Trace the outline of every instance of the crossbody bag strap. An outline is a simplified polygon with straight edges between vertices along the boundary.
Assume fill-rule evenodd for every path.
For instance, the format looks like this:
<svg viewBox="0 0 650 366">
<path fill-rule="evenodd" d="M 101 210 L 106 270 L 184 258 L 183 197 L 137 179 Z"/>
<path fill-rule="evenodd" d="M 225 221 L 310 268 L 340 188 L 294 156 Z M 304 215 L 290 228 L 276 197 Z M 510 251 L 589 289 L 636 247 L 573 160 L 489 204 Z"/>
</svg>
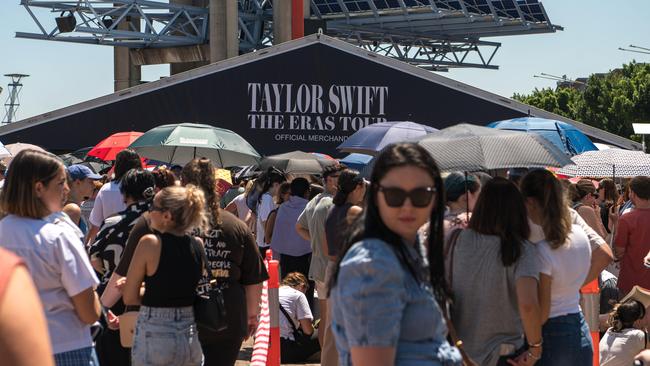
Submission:
<svg viewBox="0 0 650 366">
<path fill-rule="evenodd" d="M 447 275 L 448 281 L 448 285 L 450 289 L 452 288 L 453 278 L 453 262 L 455 250 L 456 245 L 462 229 L 458 228 L 452 232 L 447 243 L 446 249 L 444 254 L 445 258 L 449 258 L 448 272 Z"/>
<path fill-rule="evenodd" d="M 207 272 L 207 276 L 210 284 L 212 285 L 214 280 L 216 280 L 213 275 L 209 267 L 209 264 L 205 249 L 195 237 L 191 235 L 191 249 L 194 253 L 198 250 L 199 254 L 201 258 L 203 270 Z"/>
<path fill-rule="evenodd" d="M 280 310 L 284 315 L 288 321 L 292 329 L 293 333 L 299 332 L 293 321 L 288 313 L 281 304 L 279 304 L 279 308 Z"/>
</svg>

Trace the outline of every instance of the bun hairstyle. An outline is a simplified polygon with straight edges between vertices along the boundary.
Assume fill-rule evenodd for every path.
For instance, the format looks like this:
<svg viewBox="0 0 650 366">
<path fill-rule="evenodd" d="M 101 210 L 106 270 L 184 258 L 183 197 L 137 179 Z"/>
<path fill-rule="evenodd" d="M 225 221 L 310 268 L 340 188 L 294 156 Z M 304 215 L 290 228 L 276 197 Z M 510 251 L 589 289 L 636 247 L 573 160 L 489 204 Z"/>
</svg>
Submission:
<svg viewBox="0 0 650 366">
<path fill-rule="evenodd" d="M 554 250 L 564 245 L 571 231 L 571 217 L 568 204 L 561 184 L 555 176 L 549 171 L 542 169 L 536 169 L 526 174 L 522 179 L 520 185 L 521 192 L 526 199 L 531 198 L 535 200 L 539 206 L 542 214 L 542 227 L 546 240 Z"/>
<path fill-rule="evenodd" d="M 56 178 L 60 171 L 65 169 L 63 163 L 55 156 L 49 153 L 35 150 L 28 149 L 20 152 L 12 159 L 5 181 L 4 186 L 0 194 L 0 210 L 3 215 L 13 214 L 18 216 L 39 219 L 44 217 L 50 214 L 44 203 L 36 196 L 35 189 L 35 183 L 40 182 L 46 185 Z"/>
<path fill-rule="evenodd" d="M 578 202 L 588 195 L 596 193 L 596 188 L 590 180 L 584 179 L 580 179 L 577 183 L 571 184 L 568 189 L 569 198 L 573 203 Z"/>
<path fill-rule="evenodd" d="M 124 197 L 128 197 L 136 201 L 140 201 L 153 198 L 154 194 L 155 179 L 153 174 L 147 170 L 137 169 L 130 169 L 122 178 L 120 188 L 120 192 Z"/>
<path fill-rule="evenodd" d="M 341 172 L 339 176 L 338 181 L 337 192 L 333 199 L 334 205 L 339 206 L 344 205 L 348 198 L 349 194 L 353 192 L 357 187 L 358 185 L 363 183 L 363 180 L 358 171 L 354 170 L 346 169 Z"/>
<path fill-rule="evenodd" d="M 330 282 L 330 289 L 336 286 L 341 260 L 354 243 L 361 240 L 373 238 L 379 238 L 390 245 L 397 252 L 406 257 L 404 245 L 399 235 L 389 229 L 382 220 L 376 202 L 379 183 L 388 172 L 395 168 L 411 166 L 421 169 L 431 176 L 437 191 L 434 197 L 434 203 L 430 216 L 430 223 L 427 235 L 427 257 L 429 265 L 429 280 L 436 298 L 440 304 L 444 304 L 451 296 L 444 274 L 445 273 L 443 251 L 443 220 L 445 207 L 444 200 L 444 187 L 439 168 L 435 161 L 425 149 L 414 143 L 391 144 L 384 148 L 376 158 L 371 176 L 372 188 L 370 193 L 366 198 L 366 207 L 361 218 L 357 219 L 352 228 L 352 233 L 348 238 L 337 260 Z"/>
<path fill-rule="evenodd" d="M 155 188 L 160 190 L 166 187 L 174 185 L 176 178 L 171 170 L 165 166 L 162 166 L 153 171 L 153 175 L 155 180 Z"/>
<path fill-rule="evenodd" d="M 645 315 L 645 307 L 641 302 L 631 299 L 623 303 L 616 304 L 611 312 L 610 311 L 608 322 L 613 331 L 620 332 L 624 329 L 629 328 L 633 328 L 636 321 L 643 318 Z"/>
<path fill-rule="evenodd" d="M 202 189 L 190 184 L 184 187 L 174 186 L 166 187 L 158 193 L 161 207 L 169 211 L 175 224 L 175 229 L 188 233 L 196 229 L 203 231 L 207 229 L 208 223 L 208 216 L 205 209 L 206 200 Z"/>
<path fill-rule="evenodd" d="M 183 185 L 192 185 L 200 187 L 203 191 L 205 196 L 205 206 L 210 215 L 209 219 L 212 227 L 219 224 L 219 220 L 220 198 L 216 192 L 216 187 L 215 168 L 210 159 L 204 158 L 195 158 L 183 167 L 181 174 L 181 178 Z"/>
</svg>

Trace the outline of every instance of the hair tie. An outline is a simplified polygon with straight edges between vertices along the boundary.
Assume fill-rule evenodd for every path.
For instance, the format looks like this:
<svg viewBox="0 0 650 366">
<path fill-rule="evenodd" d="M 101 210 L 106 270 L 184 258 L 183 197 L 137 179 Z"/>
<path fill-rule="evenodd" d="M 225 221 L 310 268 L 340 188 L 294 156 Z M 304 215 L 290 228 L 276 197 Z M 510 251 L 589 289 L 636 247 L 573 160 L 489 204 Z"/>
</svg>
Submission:
<svg viewBox="0 0 650 366">
<path fill-rule="evenodd" d="M 147 187 L 143 192 L 143 194 L 144 198 L 149 199 L 153 198 L 155 194 L 155 192 L 154 187 Z"/>
</svg>

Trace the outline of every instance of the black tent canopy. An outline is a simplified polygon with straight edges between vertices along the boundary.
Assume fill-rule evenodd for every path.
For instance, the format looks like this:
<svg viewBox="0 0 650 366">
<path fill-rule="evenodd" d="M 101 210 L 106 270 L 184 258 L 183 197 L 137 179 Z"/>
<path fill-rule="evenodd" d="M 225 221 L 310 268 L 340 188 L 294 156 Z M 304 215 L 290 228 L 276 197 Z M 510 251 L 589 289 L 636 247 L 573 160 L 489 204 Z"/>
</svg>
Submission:
<svg viewBox="0 0 650 366">
<path fill-rule="evenodd" d="M 261 154 L 268 155 L 294 150 L 310 151 L 338 155 L 335 147 L 357 130 L 371 123 L 386 121 L 411 121 L 427 124 L 439 129 L 462 122 L 483 125 L 490 122 L 529 115 L 563 121 L 574 125 L 594 140 L 629 149 L 641 149 L 639 144 L 596 128 L 470 86 L 391 58 L 381 56 L 327 36 L 313 35 L 213 64 L 57 110 L 0 127 L 0 141 L 6 144 L 18 141 L 32 143 L 53 151 L 69 151 L 93 145 L 110 134 L 120 131 L 145 131 L 159 125 L 186 122 L 210 124 L 235 131 L 251 143 Z"/>
</svg>

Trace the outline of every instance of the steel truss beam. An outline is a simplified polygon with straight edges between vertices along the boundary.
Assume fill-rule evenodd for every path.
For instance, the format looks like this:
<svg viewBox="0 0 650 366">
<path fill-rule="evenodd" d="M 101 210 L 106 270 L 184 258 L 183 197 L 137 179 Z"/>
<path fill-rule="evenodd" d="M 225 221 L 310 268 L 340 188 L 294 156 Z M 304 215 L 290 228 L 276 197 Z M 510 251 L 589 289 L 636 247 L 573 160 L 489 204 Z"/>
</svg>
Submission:
<svg viewBox="0 0 650 366">
<path fill-rule="evenodd" d="M 398 35 L 373 33 L 356 30 L 345 33 L 341 32 L 335 35 L 336 37 L 370 51 L 428 69 L 436 71 L 446 71 L 450 68 L 459 67 L 467 67 L 489 69 L 498 69 L 498 66 L 490 64 L 501 45 L 497 42 L 488 42 L 476 40 L 472 41 L 466 40 L 433 40 L 426 38 L 403 37 Z"/>
<path fill-rule="evenodd" d="M 339 4 L 343 12 L 322 15 L 316 4 L 317 0 L 311 0 L 312 18 L 326 20 L 326 34 L 342 39 L 374 52 L 433 70 L 446 70 L 453 67 L 468 67 L 494 69 L 499 68 L 491 63 L 501 43 L 480 41 L 480 37 L 500 35 L 552 32 L 562 28 L 546 22 L 538 23 L 526 21 L 522 18 L 505 17 L 503 12 L 491 7 L 489 12 L 479 12 L 471 5 L 471 1 L 421 0 L 426 6 L 407 6 L 404 0 L 397 0 L 398 8 L 378 9 L 373 0 L 353 0 L 367 3 L 371 10 L 363 12 L 350 11 L 346 5 L 352 0 L 327 0 Z M 38 27 L 41 33 L 16 32 L 16 37 L 126 47 L 134 49 L 179 47 L 206 44 L 209 36 L 208 21 L 209 9 L 147 0 L 70 0 L 66 1 L 20 0 Z M 273 0 L 239 0 L 239 37 L 240 53 L 245 53 L 271 46 L 273 42 Z M 64 11 L 72 11 L 77 21 L 74 32 L 62 34 L 56 26 L 45 27 Z M 35 14 L 35 8 L 50 10 L 49 15 Z M 453 9 L 446 3 L 463 5 L 458 9 Z M 516 5 L 519 16 L 527 15 Z"/>
<path fill-rule="evenodd" d="M 40 29 L 42 33 L 16 33 L 16 37 L 117 46 L 123 46 L 132 48 L 185 46 L 206 43 L 208 31 L 208 9 L 199 7 L 185 6 L 142 0 L 110 0 L 44 1 L 20 0 L 22 4 Z M 31 8 L 45 8 L 56 14 L 70 11 L 74 14 L 77 25 L 72 33 L 61 33 L 57 26 L 48 31 L 44 24 L 51 23 L 51 17 L 47 23 L 41 22 Z M 125 30 L 123 26 L 117 27 L 124 24 L 128 25 Z"/>
</svg>

